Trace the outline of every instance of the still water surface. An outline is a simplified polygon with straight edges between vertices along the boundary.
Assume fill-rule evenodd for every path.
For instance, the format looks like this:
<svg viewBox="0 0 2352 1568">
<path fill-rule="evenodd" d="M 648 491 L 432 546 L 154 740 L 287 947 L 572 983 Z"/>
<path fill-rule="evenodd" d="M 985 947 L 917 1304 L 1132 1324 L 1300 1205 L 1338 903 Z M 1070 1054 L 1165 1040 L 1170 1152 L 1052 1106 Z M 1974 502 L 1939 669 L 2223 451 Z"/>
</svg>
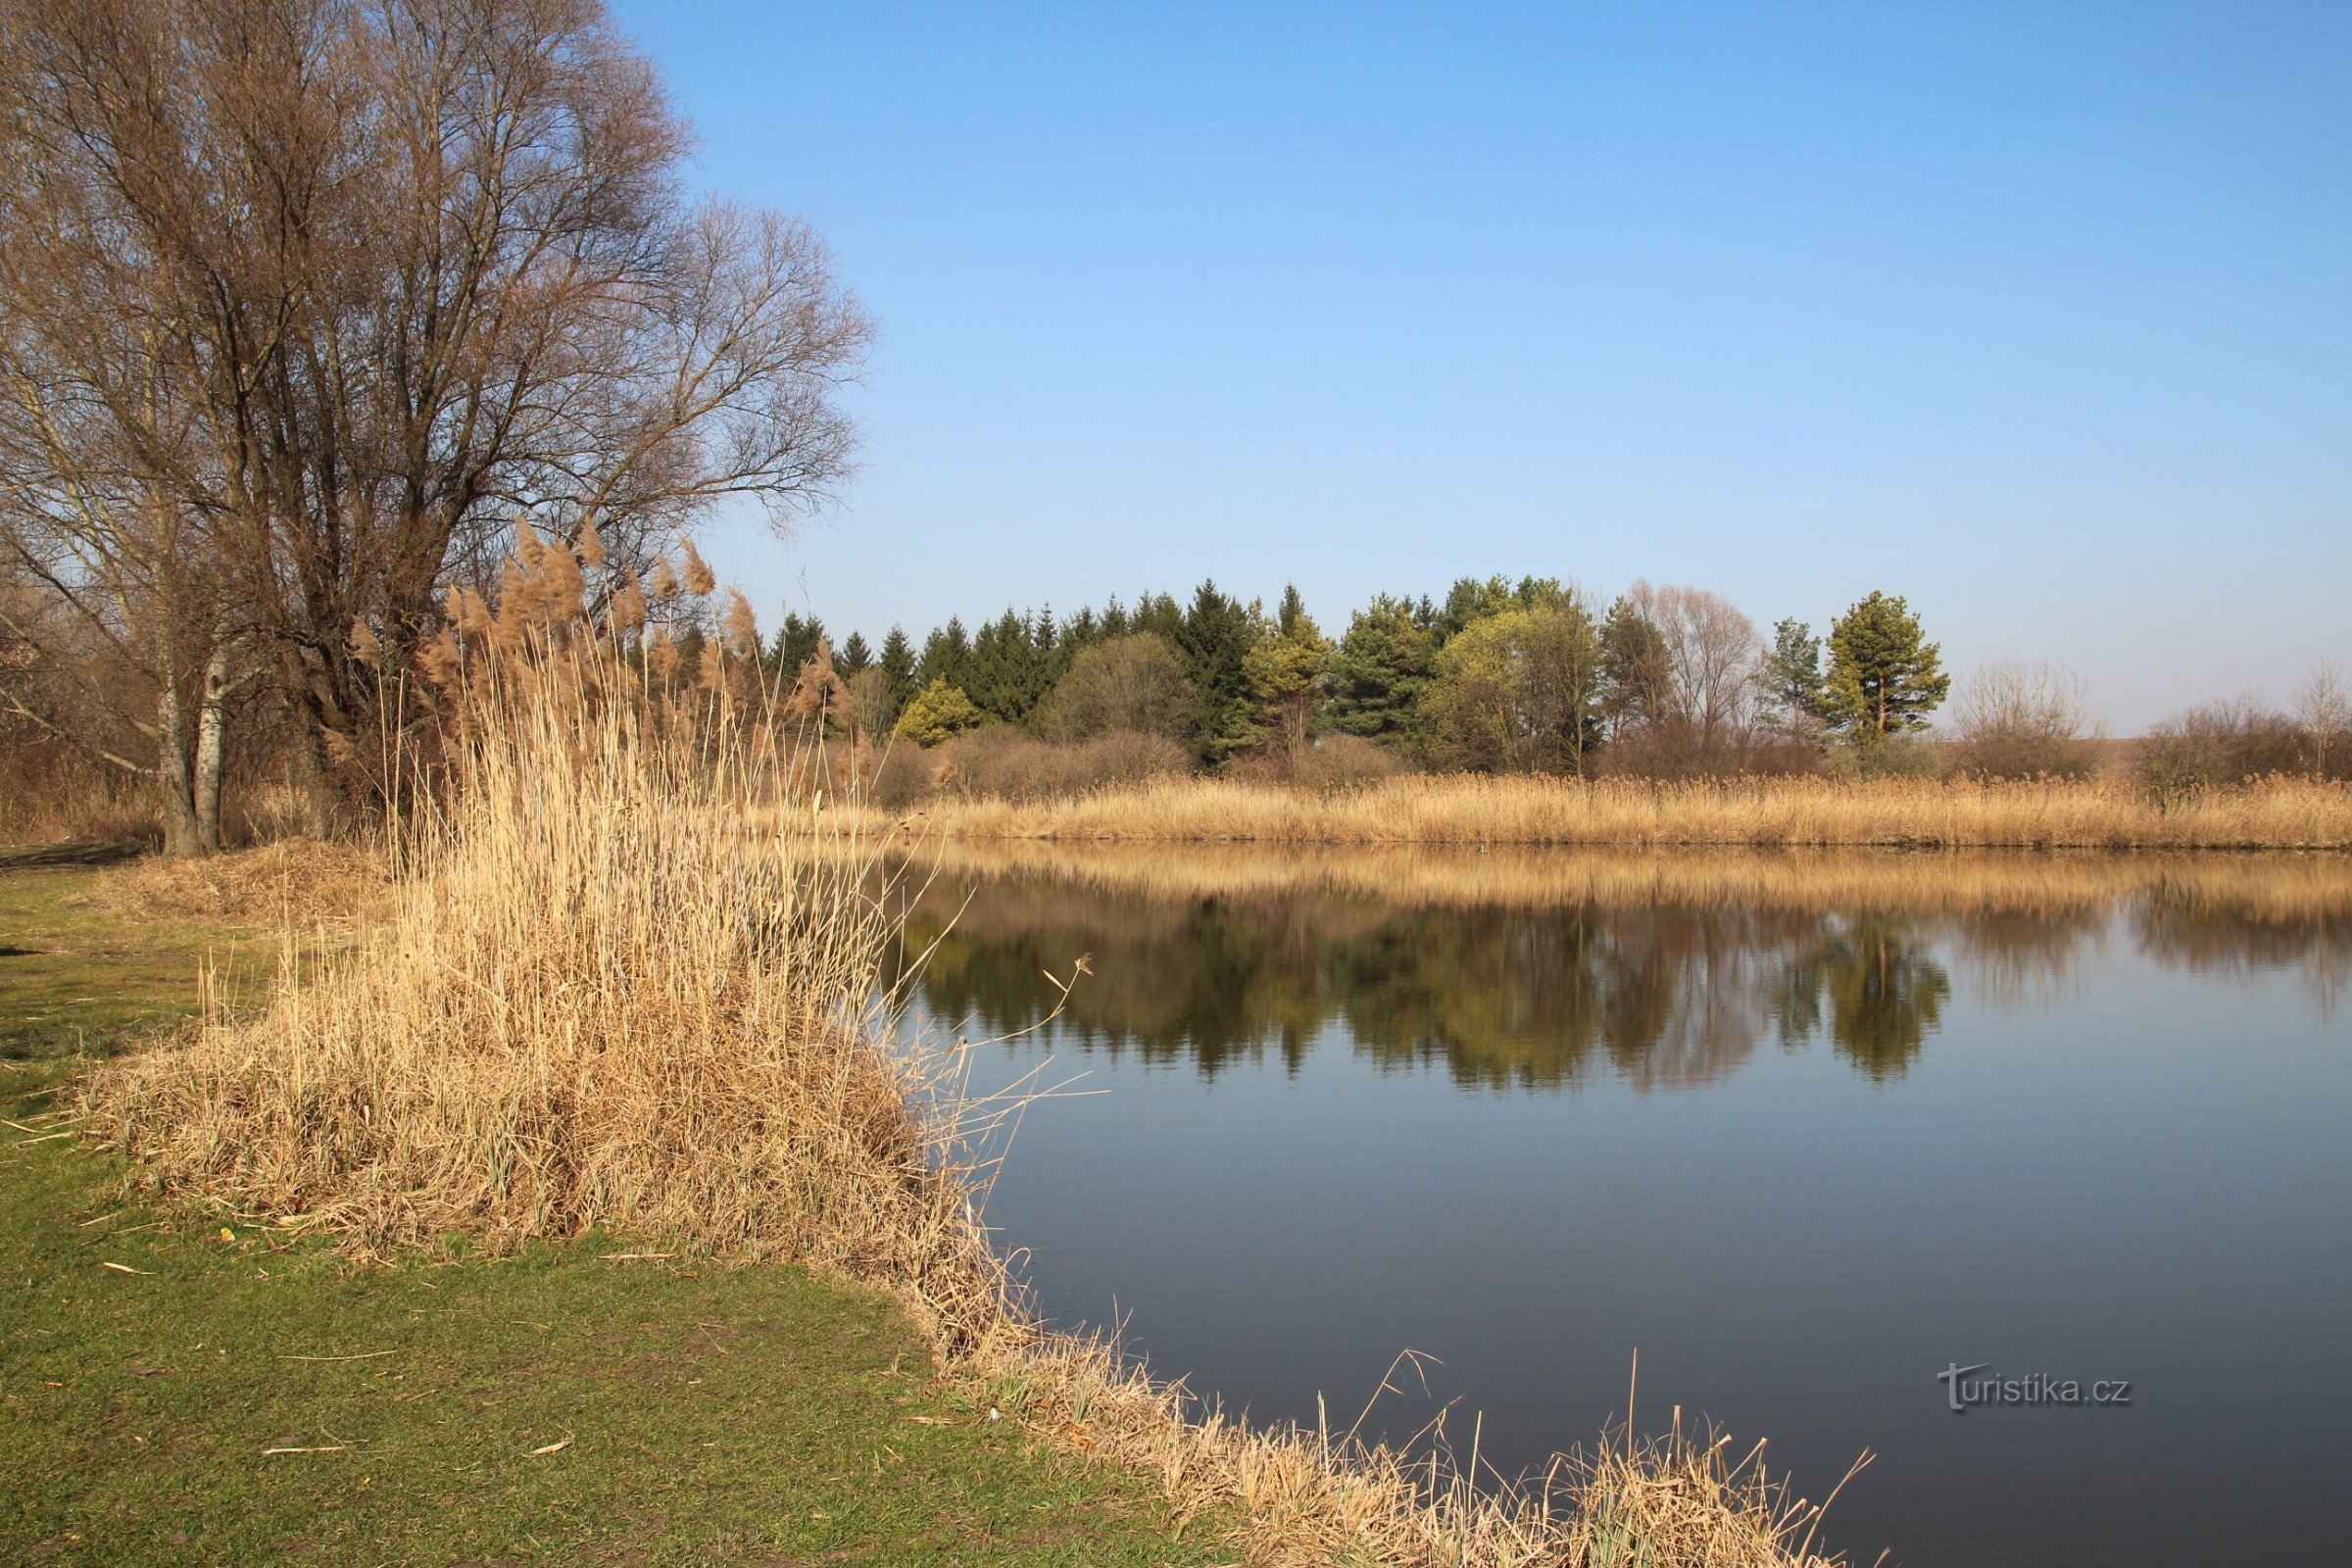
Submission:
<svg viewBox="0 0 2352 1568">
<path fill-rule="evenodd" d="M 1053 1316 L 1096 1325 L 1116 1320 L 1156 1370 L 1261 1417 L 1314 1420 L 1318 1394 L 1345 1425 L 1405 1347 L 1434 1355 L 1429 1394 L 1382 1400 L 1370 1426 L 1401 1439 L 1457 1397 L 1451 1429 L 1508 1471 L 1591 1439 L 1623 1410 L 1637 1349 L 1643 1427 L 1677 1406 L 1753 1441 L 1816 1497 L 1866 1448 L 1878 1455 L 1832 1512 L 1833 1543 L 1855 1560 L 1936 1565 L 2333 1561 L 2352 1536 L 2352 867 L 2339 860 L 1353 855 L 957 851 L 915 909 L 918 1013 L 972 1040 L 1030 1031 L 973 1054 L 984 1087 L 1037 1069 L 1090 1092 L 1029 1110 L 988 1208 Z M 2130 1381 L 2128 1406 L 1949 1408 L 1939 1370 L 1982 1363 L 2001 1377 Z M 1052 1024 L 1053 985 L 1084 954 L 1092 970 Z"/>
</svg>

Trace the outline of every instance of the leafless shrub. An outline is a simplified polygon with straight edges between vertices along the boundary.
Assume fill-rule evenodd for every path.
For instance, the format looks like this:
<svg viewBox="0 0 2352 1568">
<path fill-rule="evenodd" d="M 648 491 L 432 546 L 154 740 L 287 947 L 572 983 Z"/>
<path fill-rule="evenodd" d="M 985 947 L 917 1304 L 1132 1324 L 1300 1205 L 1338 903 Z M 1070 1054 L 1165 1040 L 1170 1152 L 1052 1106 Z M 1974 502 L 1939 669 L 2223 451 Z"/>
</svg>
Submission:
<svg viewBox="0 0 2352 1568">
<path fill-rule="evenodd" d="M 1069 746 L 1039 740 L 1011 726 L 993 725 L 956 737 L 936 749 L 940 786 L 966 796 L 1027 801 L 1081 793 L 1107 786 L 1140 784 L 1158 777 L 1188 773 L 1194 762 L 1185 748 L 1165 736 L 1121 730 L 1103 733 Z"/>
<path fill-rule="evenodd" d="M 2141 784 L 2160 801 L 2176 800 L 2204 791 L 2237 785 L 2261 778 L 2298 772 L 2302 750 L 2300 733 L 2294 721 L 2246 698 L 2197 705 L 2151 727 L 2140 747 L 2136 769 Z"/>
<path fill-rule="evenodd" d="M 2087 695 L 2079 676 L 2057 664 L 2003 661 L 1979 668 L 1960 687 L 1952 713 L 1959 741 L 1954 763 L 1961 772 L 1985 778 L 2084 777 L 2096 770 L 2095 748 L 2086 742 Z"/>
</svg>

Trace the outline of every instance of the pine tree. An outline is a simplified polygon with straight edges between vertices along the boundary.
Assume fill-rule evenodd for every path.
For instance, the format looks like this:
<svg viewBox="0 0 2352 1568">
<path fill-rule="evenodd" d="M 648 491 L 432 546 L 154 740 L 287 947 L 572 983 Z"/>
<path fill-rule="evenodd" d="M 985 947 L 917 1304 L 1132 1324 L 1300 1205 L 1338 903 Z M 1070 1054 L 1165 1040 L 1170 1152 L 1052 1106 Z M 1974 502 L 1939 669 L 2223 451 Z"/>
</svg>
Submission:
<svg viewBox="0 0 2352 1568">
<path fill-rule="evenodd" d="M 938 745 L 956 734 L 980 725 L 985 717 L 960 689 L 943 679 L 936 679 L 907 704 L 898 720 L 893 734 L 899 738 L 926 748 Z"/>
<path fill-rule="evenodd" d="M 1823 715 L 1824 680 L 1821 668 L 1822 640 L 1811 634 L 1808 623 L 1786 617 L 1774 626 L 1774 644 L 1763 667 L 1763 679 L 1771 704 L 1779 710 L 1784 728 L 1790 734 L 1803 734 Z"/>
<path fill-rule="evenodd" d="M 1383 595 L 1355 613 L 1332 660 L 1330 720 L 1336 730 L 1396 746 L 1409 746 L 1421 738 L 1421 703 L 1435 673 L 1438 639 L 1431 626 L 1427 600 L 1417 610 L 1408 600 Z"/>
<path fill-rule="evenodd" d="M 1320 725 L 1332 646 L 1306 612 L 1296 585 L 1287 585 L 1271 635 L 1258 638 L 1245 656 L 1244 668 L 1257 706 L 1253 726 L 1273 736 L 1294 760 L 1304 752 Z"/>
<path fill-rule="evenodd" d="M 1600 671 L 1599 710 L 1614 739 L 1646 725 L 1666 722 L 1674 717 L 1672 673 L 1667 646 L 1662 633 L 1628 597 L 1618 597 L 1600 627 Z"/>
<path fill-rule="evenodd" d="M 1904 599 L 1874 591 L 1833 623 L 1829 637 L 1830 662 L 1824 712 L 1832 729 L 1857 744 L 1867 745 L 1893 734 L 1927 728 L 1927 716 L 1947 696 L 1951 679 L 1941 671 L 1938 645 L 1925 641 L 1921 622 L 1908 610 Z"/>
</svg>

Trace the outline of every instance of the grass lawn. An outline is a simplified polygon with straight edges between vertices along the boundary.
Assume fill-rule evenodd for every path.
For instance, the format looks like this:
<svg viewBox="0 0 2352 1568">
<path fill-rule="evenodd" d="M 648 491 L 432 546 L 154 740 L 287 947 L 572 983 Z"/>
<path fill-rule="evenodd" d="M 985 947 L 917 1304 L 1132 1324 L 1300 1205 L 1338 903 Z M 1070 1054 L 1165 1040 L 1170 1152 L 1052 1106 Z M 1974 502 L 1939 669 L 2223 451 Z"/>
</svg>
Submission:
<svg viewBox="0 0 2352 1568">
<path fill-rule="evenodd" d="M 726 1269 L 689 1258 L 608 1261 L 628 1245 L 592 1237 L 495 1262 L 453 1253 L 358 1270 L 319 1246 L 126 1207 L 120 1161 L 50 1134 L 55 1101 L 79 1053 L 138 1048 L 139 1033 L 193 1006 L 198 956 L 228 934 L 199 925 L 146 925 L 114 917 L 89 897 L 102 870 L 0 871 L 0 1561 L 50 1564 L 863 1563 L 1154 1564 L 1221 1561 L 1209 1524 L 1179 1532 L 1149 1486 L 1084 1462 L 1026 1427 L 1008 1389 L 995 1401 L 935 1384 L 925 1349 L 889 1298 L 786 1268 Z M 266 967 L 267 943 L 240 949 Z"/>
</svg>

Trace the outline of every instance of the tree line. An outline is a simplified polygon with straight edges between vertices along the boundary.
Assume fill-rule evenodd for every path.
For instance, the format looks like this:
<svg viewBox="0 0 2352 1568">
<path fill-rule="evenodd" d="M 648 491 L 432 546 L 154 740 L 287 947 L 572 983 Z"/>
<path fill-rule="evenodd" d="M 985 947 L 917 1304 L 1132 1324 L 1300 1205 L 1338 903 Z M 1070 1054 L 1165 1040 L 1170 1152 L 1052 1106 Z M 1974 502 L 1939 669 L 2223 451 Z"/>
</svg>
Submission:
<svg viewBox="0 0 2352 1568">
<path fill-rule="evenodd" d="M 1795 618 L 1777 622 L 1768 640 L 1734 604 L 1706 590 L 1639 583 L 1604 606 L 1554 577 L 1457 580 L 1442 599 L 1383 594 L 1353 612 L 1338 637 L 1327 636 L 1291 586 L 1271 610 L 1203 582 L 1184 601 L 1157 591 L 1066 614 L 1010 609 L 970 630 L 958 616 L 915 639 L 895 625 L 876 648 L 856 631 L 834 646 L 817 617 L 790 613 L 767 650 L 771 665 L 789 679 L 819 663 L 840 686 L 836 715 L 853 732 L 931 747 L 989 724 L 1014 726 L 1049 741 L 1081 742 L 1118 732 L 1160 736 L 1183 745 L 1202 766 L 1248 755 L 1292 761 L 1338 736 L 1375 745 L 1415 766 L 1582 774 L 1607 764 L 1682 772 L 1788 765 L 1790 756 L 1838 744 L 1879 766 L 1941 706 L 1951 687 L 1937 649 L 1903 599 L 1873 591 L 1818 634 Z"/>
</svg>

